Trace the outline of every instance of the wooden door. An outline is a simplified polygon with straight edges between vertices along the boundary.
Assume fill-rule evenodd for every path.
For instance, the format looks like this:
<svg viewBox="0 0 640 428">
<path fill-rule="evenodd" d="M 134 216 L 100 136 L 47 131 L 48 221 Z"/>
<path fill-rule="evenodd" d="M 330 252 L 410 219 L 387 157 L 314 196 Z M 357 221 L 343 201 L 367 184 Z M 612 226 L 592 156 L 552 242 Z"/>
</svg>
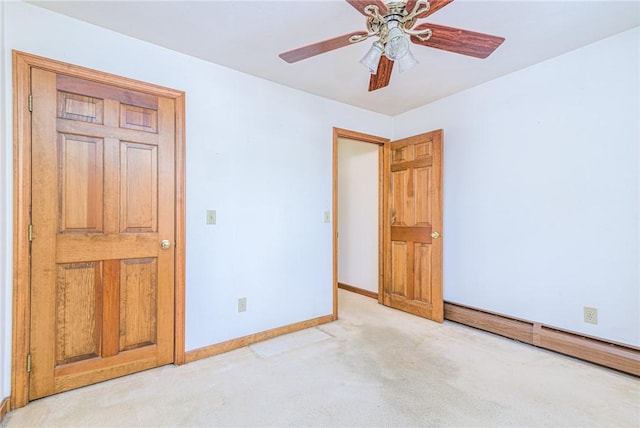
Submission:
<svg viewBox="0 0 640 428">
<path fill-rule="evenodd" d="M 67 76 L 33 67 L 31 72 L 32 114 L 32 209 L 30 359 L 29 400 L 172 362 L 174 353 L 174 254 L 175 226 L 174 175 L 175 125 L 174 100 Z M 161 240 L 169 241 L 169 249 L 160 249 Z"/>
<path fill-rule="evenodd" d="M 442 131 L 438 130 L 390 143 L 388 157 L 386 163 L 389 167 L 388 200 L 388 210 L 386 218 L 386 225 L 385 283 L 383 289 L 383 303 L 388 306 L 409 312 L 439 322 L 443 322 L 442 260 Z"/>
</svg>

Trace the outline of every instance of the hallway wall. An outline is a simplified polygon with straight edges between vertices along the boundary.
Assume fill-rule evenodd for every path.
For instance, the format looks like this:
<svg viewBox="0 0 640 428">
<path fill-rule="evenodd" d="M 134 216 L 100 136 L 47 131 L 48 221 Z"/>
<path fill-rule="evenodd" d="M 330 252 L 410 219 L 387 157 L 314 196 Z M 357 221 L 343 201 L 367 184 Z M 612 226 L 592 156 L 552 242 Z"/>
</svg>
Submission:
<svg viewBox="0 0 640 428">
<path fill-rule="evenodd" d="M 344 138 L 339 138 L 338 144 L 338 282 L 378 293 L 378 254 L 379 244 L 378 193 L 379 189 L 378 152 L 378 145 Z"/>
</svg>

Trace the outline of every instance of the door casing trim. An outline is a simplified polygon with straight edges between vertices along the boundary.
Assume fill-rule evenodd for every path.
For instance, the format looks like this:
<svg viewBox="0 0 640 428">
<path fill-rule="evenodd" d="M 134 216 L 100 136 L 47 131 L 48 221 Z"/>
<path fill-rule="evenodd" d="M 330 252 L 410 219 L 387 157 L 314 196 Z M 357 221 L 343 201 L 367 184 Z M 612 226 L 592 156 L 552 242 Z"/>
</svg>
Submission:
<svg viewBox="0 0 640 428">
<path fill-rule="evenodd" d="M 333 320 L 338 319 L 338 202 L 338 139 L 344 138 L 378 145 L 378 256 L 378 301 L 382 304 L 384 272 L 384 261 L 387 238 L 384 232 L 388 203 L 387 191 L 388 181 L 388 174 L 386 166 L 388 161 L 388 150 L 390 139 L 335 127 L 333 127 L 333 141 L 332 178 L 333 182 L 332 195 L 332 245 L 333 253 L 332 258 L 333 274 Z"/>
<path fill-rule="evenodd" d="M 13 303 L 12 336 L 11 397 L 11 409 L 22 407 L 28 403 L 29 377 L 26 364 L 30 340 L 30 265 L 28 231 L 30 220 L 31 182 L 31 140 L 29 102 L 31 68 L 38 68 L 75 77 L 173 99 L 175 104 L 175 253 L 175 266 L 174 281 L 175 293 L 174 316 L 174 364 L 184 364 L 185 360 L 185 199 L 185 92 L 139 81 L 14 50 L 12 54 L 13 70 L 13 252 Z"/>
</svg>

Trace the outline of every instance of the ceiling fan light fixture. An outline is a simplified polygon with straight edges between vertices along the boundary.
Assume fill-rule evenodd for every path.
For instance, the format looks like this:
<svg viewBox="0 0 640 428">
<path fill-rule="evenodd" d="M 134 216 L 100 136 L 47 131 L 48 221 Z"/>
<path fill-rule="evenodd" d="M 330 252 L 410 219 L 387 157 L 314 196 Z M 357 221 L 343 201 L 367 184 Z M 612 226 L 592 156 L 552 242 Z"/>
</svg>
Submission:
<svg viewBox="0 0 640 428">
<path fill-rule="evenodd" d="M 384 46 L 378 41 L 374 42 L 369 50 L 361 60 L 360 63 L 364 65 L 368 70 L 372 74 L 376 74 L 379 62 L 383 52 L 384 52 Z"/>
<path fill-rule="evenodd" d="M 410 69 L 419 63 L 413 54 L 410 49 L 409 49 L 405 55 L 395 61 L 399 67 L 399 72 L 402 73 Z"/>
<path fill-rule="evenodd" d="M 385 48 L 385 55 L 391 60 L 396 60 L 401 58 L 406 55 L 409 50 L 409 42 L 407 38 L 400 28 L 396 26 L 389 29 L 389 31 Z"/>
</svg>

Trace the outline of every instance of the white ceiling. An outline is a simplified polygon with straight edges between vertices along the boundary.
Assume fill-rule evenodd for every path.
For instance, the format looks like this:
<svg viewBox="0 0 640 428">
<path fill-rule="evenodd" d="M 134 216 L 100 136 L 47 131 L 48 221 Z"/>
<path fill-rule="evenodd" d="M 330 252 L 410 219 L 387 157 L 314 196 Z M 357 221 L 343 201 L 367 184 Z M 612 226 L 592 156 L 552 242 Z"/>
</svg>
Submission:
<svg viewBox="0 0 640 428">
<path fill-rule="evenodd" d="M 634 27 L 640 24 L 640 2 L 608 0 L 598 1 L 497 1 L 457 0 L 420 22 L 431 22 L 505 37 L 506 41 L 488 58 L 483 60 L 415 45 L 411 48 L 420 64 L 401 75 L 395 68 L 389 87 L 371 93 L 367 91 L 369 75 L 358 62 L 371 45 L 371 40 L 356 44 L 293 64 L 287 64 L 278 57 L 278 53 L 365 28 L 365 17 L 343 0 L 286 1 L 58 1 L 30 1 L 48 9 L 180 52 L 310 93 L 388 115 L 395 115 Z"/>
</svg>

